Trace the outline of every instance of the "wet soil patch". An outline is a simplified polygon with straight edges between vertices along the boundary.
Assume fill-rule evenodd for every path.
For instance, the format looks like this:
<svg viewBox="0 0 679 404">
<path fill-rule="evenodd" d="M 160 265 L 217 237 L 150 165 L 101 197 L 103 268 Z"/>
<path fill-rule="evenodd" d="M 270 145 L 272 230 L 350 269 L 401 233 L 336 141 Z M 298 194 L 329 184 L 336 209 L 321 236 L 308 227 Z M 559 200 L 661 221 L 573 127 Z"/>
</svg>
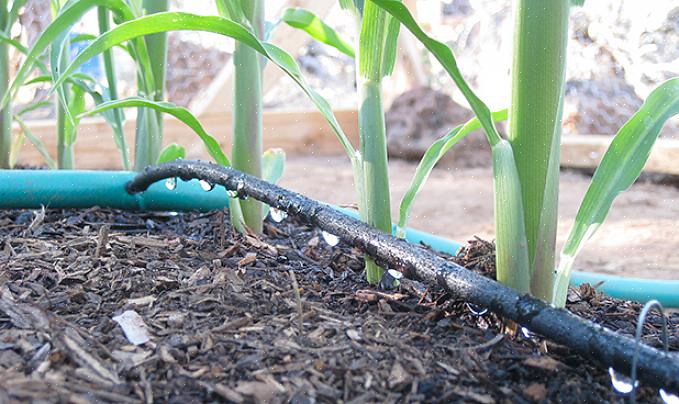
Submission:
<svg viewBox="0 0 679 404">
<path fill-rule="evenodd" d="M 406 279 L 395 290 L 378 290 L 364 283 L 361 253 L 345 245 L 329 246 L 320 231 L 289 219 L 279 224 L 267 221 L 265 237 L 243 237 L 231 232 L 227 214 L 136 214 L 95 208 L 81 211 L 10 211 L 0 213 L 0 402 L 339 402 L 623 402 L 612 389 L 608 372 L 586 362 L 568 349 L 522 332 L 508 332 L 512 327 L 494 315 L 457 300 L 443 292 Z M 633 334 L 640 305 L 604 297 L 585 285 L 569 294 L 569 308 L 578 314 L 627 335 Z M 493 244 L 477 239 L 463 255 L 454 259 L 476 271 L 493 275 Z M 646 323 L 644 342 L 660 347 L 660 317 L 652 313 Z M 670 348 L 679 351 L 679 314 L 670 318 Z M 659 402 L 656 390 L 641 386 L 639 401 Z"/>
</svg>

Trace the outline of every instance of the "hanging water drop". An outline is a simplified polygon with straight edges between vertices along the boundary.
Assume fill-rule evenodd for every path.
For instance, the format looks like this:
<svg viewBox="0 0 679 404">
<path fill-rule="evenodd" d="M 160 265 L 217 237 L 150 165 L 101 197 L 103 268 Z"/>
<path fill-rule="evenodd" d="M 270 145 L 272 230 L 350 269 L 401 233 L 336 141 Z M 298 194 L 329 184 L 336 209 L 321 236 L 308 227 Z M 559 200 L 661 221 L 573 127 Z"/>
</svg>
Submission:
<svg viewBox="0 0 679 404">
<path fill-rule="evenodd" d="M 536 334 L 530 330 L 526 327 L 521 327 L 520 331 L 521 331 L 522 336 L 527 339 L 531 339 L 536 338 Z"/>
<path fill-rule="evenodd" d="M 171 191 L 176 189 L 177 185 L 177 178 L 173 177 L 171 178 L 167 178 L 165 184 L 166 188 Z"/>
<path fill-rule="evenodd" d="M 608 370 L 611 381 L 612 386 L 616 392 L 625 395 L 631 393 L 634 389 L 631 379 L 622 375 L 617 373 L 611 366 Z M 639 384 L 635 382 L 635 386 Z"/>
<path fill-rule="evenodd" d="M 322 236 L 325 242 L 332 247 L 336 246 L 339 242 L 340 240 L 337 236 L 332 234 L 325 231 L 322 231 Z"/>
<path fill-rule="evenodd" d="M 273 207 L 271 207 L 269 213 L 270 216 L 273 221 L 277 223 L 280 223 L 288 217 L 286 216 L 288 216 L 286 212 Z"/>
<path fill-rule="evenodd" d="M 466 302 L 465 304 L 468 309 L 474 316 L 478 316 L 479 317 L 485 315 L 488 311 L 488 309 Z"/>
<path fill-rule="evenodd" d="M 214 188 L 214 184 L 204 180 L 199 180 L 199 183 L 202 189 L 207 192 L 211 191 Z"/>
<path fill-rule="evenodd" d="M 679 404 L 679 396 L 667 392 L 663 389 L 659 389 L 659 394 L 662 400 L 665 404 Z"/>
<path fill-rule="evenodd" d="M 380 281 L 380 285 L 383 289 L 387 290 L 391 290 L 396 288 L 400 285 L 400 281 L 403 277 L 403 274 L 401 272 L 394 269 L 389 269 L 384 272 Z"/>
</svg>

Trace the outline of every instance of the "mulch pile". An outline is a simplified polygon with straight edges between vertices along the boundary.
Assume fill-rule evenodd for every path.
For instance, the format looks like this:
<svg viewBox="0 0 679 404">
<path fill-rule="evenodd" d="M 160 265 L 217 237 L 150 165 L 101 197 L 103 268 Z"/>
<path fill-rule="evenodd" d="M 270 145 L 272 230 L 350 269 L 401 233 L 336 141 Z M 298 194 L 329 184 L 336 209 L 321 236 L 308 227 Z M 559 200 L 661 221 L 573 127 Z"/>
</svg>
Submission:
<svg viewBox="0 0 679 404">
<path fill-rule="evenodd" d="M 227 215 L 217 212 L 206 214 L 137 214 L 96 208 L 77 211 L 8 211 L 0 213 L 0 402 L 232 402 L 478 402 L 618 402 L 624 399 L 613 391 L 608 373 L 562 347 L 518 330 L 494 315 L 454 299 L 441 290 L 406 280 L 395 290 L 378 290 L 364 283 L 361 253 L 345 245 L 329 246 L 319 231 L 290 218 L 279 224 L 267 222 L 263 238 L 245 237 L 231 233 Z M 569 309 L 627 335 L 633 334 L 640 305 L 604 297 L 587 285 L 570 292 Z M 467 252 L 454 259 L 482 272 L 492 274 L 493 244 L 475 239 Z M 659 347 L 661 318 L 653 313 L 646 324 L 644 342 Z M 670 318 L 670 346 L 679 350 L 679 315 Z M 659 402 L 657 391 L 642 385 L 638 396 L 640 401 Z"/>
</svg>

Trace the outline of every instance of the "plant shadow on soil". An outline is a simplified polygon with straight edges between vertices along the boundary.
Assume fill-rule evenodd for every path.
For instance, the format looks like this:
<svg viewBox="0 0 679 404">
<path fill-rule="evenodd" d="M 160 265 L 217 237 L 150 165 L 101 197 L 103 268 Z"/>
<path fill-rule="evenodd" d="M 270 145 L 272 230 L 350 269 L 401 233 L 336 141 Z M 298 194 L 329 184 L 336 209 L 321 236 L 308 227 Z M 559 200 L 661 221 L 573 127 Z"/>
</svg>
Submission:
<svg viewBox="0 0 679 404">
<path fill-rule="evenodd" d="M 319 230 L 289 218 L 280 224 L 266 221 L 266 235 L 260 239 L 232 234 L 227 215 L 220 212 L 201 214 L 132 213 L 95 208 L 87 210 L 8 211 L 0 213 L 0 402 L 286 402 L 304 403 L 321 402 L 623 402 L 623 398 L 612 391 L 609 374 L 565 348 L 542 339 L 504 333 L 505 324 L 495 314 L 474 315 L 470 307 L 441 290 L 405 280 L 397 290 L 376 290 L 365 283 L 360 252 L 342 243 L 333 248 L 324 243 Z M 569 294 L 569 310 L 627 335 L 633 334 L 640 305 L 604 297 L 585 285 Z M 493 276 L 493 244 L 475 239 L 464 254 L 454 259 L 471 269 Z M 128 309 L 141 315 L 152 339 L 139 346 L 131 345 L 113 318 Z M 660 346 L 660 317 L 653 313 L 648 319 L 643 340 L 653 346 Z M 679 350 L 679 314 L 670 318 L 670 349 Z M 642 385 L 637 395 L 642 402 L 659 402 L 656 390 Z M 293 272 L 301 298 L 301 330 L 298 303 L 292 280 Z"/>
</svg>

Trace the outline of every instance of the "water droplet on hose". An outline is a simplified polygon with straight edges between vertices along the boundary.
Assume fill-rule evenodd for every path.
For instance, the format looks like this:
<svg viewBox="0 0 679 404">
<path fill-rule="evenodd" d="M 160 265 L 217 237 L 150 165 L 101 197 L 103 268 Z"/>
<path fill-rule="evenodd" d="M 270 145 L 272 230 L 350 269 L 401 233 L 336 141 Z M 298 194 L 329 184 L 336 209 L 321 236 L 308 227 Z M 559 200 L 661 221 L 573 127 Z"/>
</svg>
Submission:
<svg viewBox="0 0 679 404">
<path fill-rule="evenodd" d="M 240 180 L 237 184 L 236 191 L 237 197 L 243 200 L 247 200 L 249 196 L 244 193 L 244 183 L 241 181 Z"/>
<path fill-rule="evenodd" d="M 167 178 L 165 184 L 166 188 L 171 191 L 176 189 L 177 185 L 177 178 L 173 177 L 171 178 Z"/>
<path fill-rule="evenodd" d="M 332 246 L 336 246 L 339 242 L 340 241 L 338 237 L 337 236 L 332 234 L 325 231 L 322 231 L 322 236 L 324 240 L 328 245 Z"/>
<path fill-rule="evenodd" d="M 522 336 L 527 339 L 532 339 L 537 337 L 537 335 L 526 327 L 521 327 L 520 331 L 521 331 Z"/>
<path fill-rule="evenodd" d="M 389 269 L 384 272 L 380 281 L 380 285 L 383 289 L 387 290 L 391 290 L 396 288 L 400 285 L 400 281 L 403 277 L 403 274 L 399 271 L 393 269 Z"/>
<path fill-rule="evenodd" d="M 488 311 L 489 310 L 480 306 L 476 305 L 466 302 L 465 304 L 469 311 L 474 315 L 479 317 L 485 315 Z"/>
<path fill-rule="evenodd" d="M 616 392 L 625 395 L 631 393 L 633 390 L 633 386 L 631 378 L 629 378 L 616 372 L 611 366 L 608 370 L 611 380 L 612 386 Z"/>
<path fill-rule="evenodd" d="M 280 223 L 288 217 L 286 216 L 288 216 L 286 212 L 273 207 L 271 207 L 269 213 L 270 216 L 273 221 L 277 223 Z"/>
<path fill-rule="evenodd" d="M 663 402 L 667 404 L 679 404 L 679 396 L 667 392 L 663 389 L 659 389 L 659 394 Z"/>
<path fill-rule="evenodd" d="M 199 180 L 199 183 L 202 189 L 207 192 L 211 191 L 214 187 L 215 186 L 211 183 L 207 181 L 203 180 Z"/>
</svg>

